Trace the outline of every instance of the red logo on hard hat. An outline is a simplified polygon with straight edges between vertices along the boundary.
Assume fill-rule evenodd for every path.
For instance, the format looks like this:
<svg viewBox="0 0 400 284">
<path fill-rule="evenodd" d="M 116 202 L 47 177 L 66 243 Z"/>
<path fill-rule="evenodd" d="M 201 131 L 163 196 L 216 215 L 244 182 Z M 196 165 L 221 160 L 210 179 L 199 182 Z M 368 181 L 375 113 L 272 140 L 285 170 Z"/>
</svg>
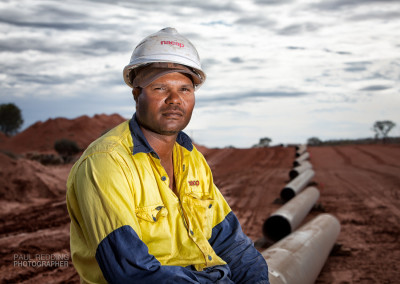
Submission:
<svg viewBox="0 0 400 284">
<path fill-rule="evenodd" d="M 189 185 L 192 186 L 199 186 L 199 181 L 197 180 L 193 181 L 189 181 Z"/>
<path fill-rule="evenodd" d="M 167 44 L 168 45 L 175 45 L 180 47 L 184 47 L 184 44 L 179 42 L 173 41 L 161 41 L 161 45 Z"/>
</svg>

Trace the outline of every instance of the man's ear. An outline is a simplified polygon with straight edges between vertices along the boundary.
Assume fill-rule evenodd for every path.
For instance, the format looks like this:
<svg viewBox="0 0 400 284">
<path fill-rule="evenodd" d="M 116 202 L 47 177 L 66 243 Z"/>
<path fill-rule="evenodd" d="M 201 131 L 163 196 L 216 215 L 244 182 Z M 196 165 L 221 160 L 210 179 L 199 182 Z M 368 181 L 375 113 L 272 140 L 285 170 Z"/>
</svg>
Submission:
<svg viewBox="0 0 400 284">
<path fill-rule="evenodd" d="M 141 94 L 142 88 L 138 87 L 134 87 L 132 91 L 133 97 L 136 103 L 137 103 L 139 95 Z"/>
</svg>

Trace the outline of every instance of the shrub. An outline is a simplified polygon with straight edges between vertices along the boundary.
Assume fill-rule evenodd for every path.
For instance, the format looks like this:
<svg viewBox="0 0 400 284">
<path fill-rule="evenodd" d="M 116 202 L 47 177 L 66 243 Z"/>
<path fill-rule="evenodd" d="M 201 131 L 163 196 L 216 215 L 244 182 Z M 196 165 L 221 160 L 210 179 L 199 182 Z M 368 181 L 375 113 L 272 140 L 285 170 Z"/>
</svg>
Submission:
<svg viewBox="0 0 400 284">
<path fill-rule="evenodd" d="M 60 139 L 62 140 L 57 140 L 54 145 L 54 149 L 62 156 L 65 163 L 71 161 L 73 156 L 79 153 L 81 150 L 78 146 L 75 141 L 73 141 L 66 139 Z"/>
</svg>

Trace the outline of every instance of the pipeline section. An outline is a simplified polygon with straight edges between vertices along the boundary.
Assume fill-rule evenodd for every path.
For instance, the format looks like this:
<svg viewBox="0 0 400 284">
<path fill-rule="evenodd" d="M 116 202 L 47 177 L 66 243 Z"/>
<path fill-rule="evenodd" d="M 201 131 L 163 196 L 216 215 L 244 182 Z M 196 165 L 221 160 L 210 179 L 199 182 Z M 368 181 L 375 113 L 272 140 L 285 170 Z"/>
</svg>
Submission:
<svg viewBox="0 0 400 284">
<path fill-rule="evenodd" d="M 282 200 L 287 201 L 291 199 L 305 187 L 315 175 L 315 172 L 311 169 L 307 169 L 302 173 L 294 179 L 287 184 L 281 191 L 280 195 Z"/>
<path fill-rule="evenodd" d="M 271 284 L 310 284 L 314 283 L 327 259 L 332 248 L 340 232 L 340 223 L 333 215 L 327 214 L 321 214 L 304 225 L 297 230 L 261 253 L 269 265 L 269 279 Z"/>
<path fill-rule="evenodd" d="M 312 164 L 308 161 L 303 161 L 297 166 L 292 169 L 289 173 L 289 178 L 292 179 L 296 178 L 299 175 L 308 169 L 312 169 Z"/>
<path fill-rule="evenodd" d="M 300 156 L 307 151 L 307 149 L 306 145 L 302 144 L 303 145 L 299 145 L 295 147 L 296 151 L 295 156 L 298 157 Z"/>
<path fill-rule="evenodd" d="M 306 189 L 289 201 L 284 205 L 276 211 L 270 215 L 263 225 L 263 233 L 265 237 L 276 242 L 288 235 L 298 228 L 299 226 L 318 200 L 320 196 L 319 190 L 315 187 L 307 187 Z"/>
<path fill-rule="evenodd" d="M 304 153 L 300 156 L 295 159 L 293 163 L 294 168 L 295 167 L 298 166 L 304 161 L 308 160 L 310 157 L 310 156 L 309 152 L 306 152 Z"/>
</svg>

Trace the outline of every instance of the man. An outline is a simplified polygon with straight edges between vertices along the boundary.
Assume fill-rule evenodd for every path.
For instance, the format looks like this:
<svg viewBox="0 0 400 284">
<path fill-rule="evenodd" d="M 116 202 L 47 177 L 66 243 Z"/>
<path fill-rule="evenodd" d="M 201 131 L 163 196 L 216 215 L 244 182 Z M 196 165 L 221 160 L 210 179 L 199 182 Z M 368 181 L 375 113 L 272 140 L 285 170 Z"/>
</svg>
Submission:
<svg viewBox="0 0 400 284">
<path fill-rule="evenodd" d="M 72 169 L 67 184 L 67 204 L 71 220 L 71 252 L 73 263 L 84 283 L 268 283 L 268 268 L 264 259 L 253 246 L 251 240 L 243 233 L 236 217 L 213 182 L 211 171 L 204 158 L 193 145 L 189 137 L 182 132 L 190 120 L 195 101 L 194 91 L 206 80 L 197 52 L 193 45 L 173 28 L 166 28 L 145 38 L 134 50 L 130 64 L 124 68 L 124 81 L 131 87 L 136 106 L 136 112 L 132 119 L 116 127 L 92 143 Z"/>
</svg>

